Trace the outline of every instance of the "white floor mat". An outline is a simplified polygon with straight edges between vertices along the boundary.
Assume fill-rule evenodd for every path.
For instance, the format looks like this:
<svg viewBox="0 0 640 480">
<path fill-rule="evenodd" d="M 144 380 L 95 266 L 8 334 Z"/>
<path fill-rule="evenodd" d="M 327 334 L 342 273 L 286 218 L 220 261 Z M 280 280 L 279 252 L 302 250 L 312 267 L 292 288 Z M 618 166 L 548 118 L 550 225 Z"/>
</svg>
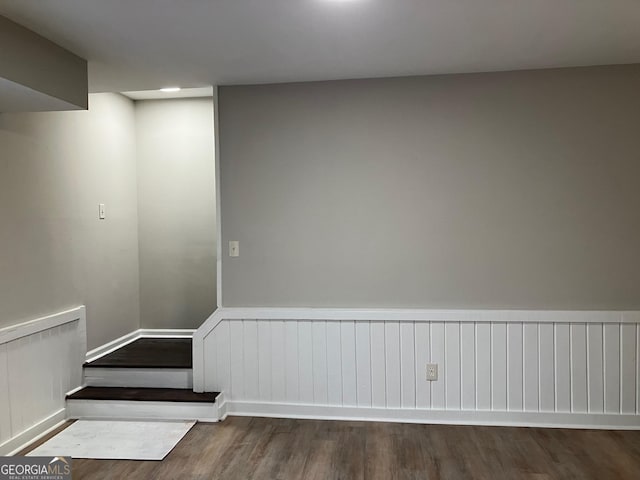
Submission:
<svg viewBox="0 0 640 480">
<path fill-rule="evenodd" d="M 73 458 L 140 460 L 162 460 L 188 432 L 196 422 L 190 421 L 164 421 L 160 422 L 144 421 L 121 421 L 79 420 L 28 454 L 30 456 L 69 456 Z"/>
</svg>

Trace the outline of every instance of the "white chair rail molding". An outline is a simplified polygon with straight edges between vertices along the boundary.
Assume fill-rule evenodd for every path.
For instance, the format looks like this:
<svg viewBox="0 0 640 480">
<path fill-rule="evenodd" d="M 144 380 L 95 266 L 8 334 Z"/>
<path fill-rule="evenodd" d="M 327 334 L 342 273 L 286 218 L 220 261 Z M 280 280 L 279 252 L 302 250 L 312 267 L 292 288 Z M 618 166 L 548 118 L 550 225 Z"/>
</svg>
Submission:
<svg viewBox="0 0 640 480">
<path fill-rule="evenodd" d="M 194 333 L 194 391 L 223 391 L 227 403 L 220 409 L 231 415 L 303 418 L 378 420 L 423 423 L 435 423 L 631 429 L 640 429 L 640 311 L 539 311 L 286 308 L 220 308 Z M 438 380 L 427 381 L 427 364 L 438 365 Z"/>
</svg>

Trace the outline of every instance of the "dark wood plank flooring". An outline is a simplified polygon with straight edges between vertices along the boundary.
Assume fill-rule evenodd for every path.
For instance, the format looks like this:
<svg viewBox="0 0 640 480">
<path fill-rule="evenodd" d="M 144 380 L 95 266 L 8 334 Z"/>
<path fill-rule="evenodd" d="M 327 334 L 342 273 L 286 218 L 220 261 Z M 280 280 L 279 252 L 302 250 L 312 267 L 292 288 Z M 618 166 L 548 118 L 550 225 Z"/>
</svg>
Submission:
<svg viewBox="0 0 640 480">
<path fill-rule="evenodd" d="M 324 479 L 431 479 L 546 480 L 550 479 L 621 480 L 640 478 L 640 432 L 488 427 L 449 426 L 250 418 L 231 417 L 219 424 L 197 424 L 162 462 L 136 461 L 74 460 L 73 479 L 80 479 Z"/>
<path fill-rule="evenodd" d="M 85 364 L 85 368 L 99 367 L 104 368 L 192 368 L 192 338 L 141 338 L 127 345 L 90 363 Z"/>
<path fill-rule="evenodd" d="M 67 399 L 74 400 L 113 400 L 136 401 L 153 401 L 176 402 L 195 402 L 199 403 L 206 402 L 212 403 L 220 393 L 196 393 L 189 389 L 149 388 L 113 387 L 84 387 L 84 388 L 72 394 L 67 396 Z"/>
</svg>

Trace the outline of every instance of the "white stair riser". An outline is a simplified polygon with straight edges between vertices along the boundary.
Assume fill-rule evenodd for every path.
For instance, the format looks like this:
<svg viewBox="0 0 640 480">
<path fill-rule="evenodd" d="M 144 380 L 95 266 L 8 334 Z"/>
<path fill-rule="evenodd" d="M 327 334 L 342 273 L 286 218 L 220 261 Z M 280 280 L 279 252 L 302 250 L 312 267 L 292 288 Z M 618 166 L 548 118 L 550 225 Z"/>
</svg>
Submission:
<svg viewBox="0 0 640 480">
<path fill-rule="evenodd" d="M 174 402 L 132 401 L 110 400 L 67 400 L 66 405 L 67 419 L 112 419 L 143 420 L 147 419 L 158 420 L 196 420 L 202 422 L 217 422 L 219 418 L 218 403 Z"/>
<path fill-rule="evenodd" d="M 85 385 L 90 386 L 115 387 L 150 388 L 163 388 L 192 389 L 193 383 L 193 378 L 192 369 L 177 369 L 173 368 L 169 369 L 165 368 L 161 369 L 151 368 L 95 368 L 85 368 L 84 373 Z"/>
</svg>

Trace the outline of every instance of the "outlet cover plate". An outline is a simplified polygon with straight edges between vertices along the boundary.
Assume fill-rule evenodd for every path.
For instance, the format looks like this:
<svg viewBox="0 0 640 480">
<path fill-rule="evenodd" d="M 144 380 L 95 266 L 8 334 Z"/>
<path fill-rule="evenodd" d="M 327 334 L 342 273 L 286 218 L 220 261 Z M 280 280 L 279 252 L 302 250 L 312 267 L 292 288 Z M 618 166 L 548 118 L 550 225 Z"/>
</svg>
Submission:
<svg viewBox="0 0 640 480">
<path fill-rule="evenodd" d="M 429 381 L 437 381 L 438 379 L 438 364 L 427 364 L 426 369 L 426 380 Z"/>
</svg>

